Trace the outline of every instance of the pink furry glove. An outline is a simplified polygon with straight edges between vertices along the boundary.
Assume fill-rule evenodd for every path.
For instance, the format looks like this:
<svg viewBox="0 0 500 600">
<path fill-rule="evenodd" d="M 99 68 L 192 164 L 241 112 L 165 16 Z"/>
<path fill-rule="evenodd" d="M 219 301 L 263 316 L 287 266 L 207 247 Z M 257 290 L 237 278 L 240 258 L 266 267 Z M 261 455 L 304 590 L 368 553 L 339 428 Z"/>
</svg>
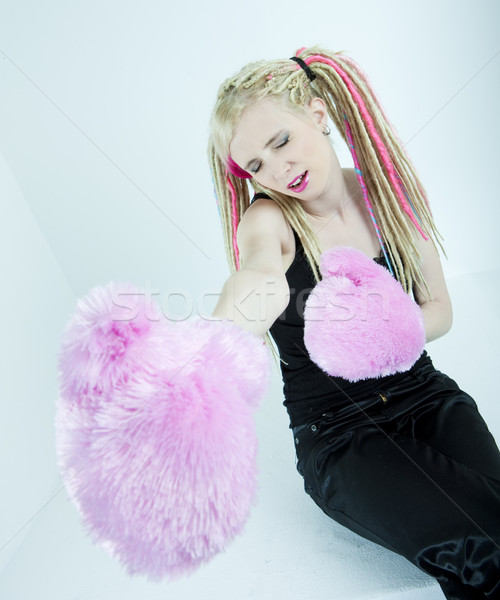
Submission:
<svg viewBox="0 0 500 600">
<path fill-rule="evenodd" d="M 148 299 L 145 293 L 131 285 L 111 283 L 104 287 L 96 287 L 81 299 L 63 334 L 59 356 L 60 390 L 56 416 L 56 437 L 59 467 L 70 497 L 83 517 L 84 526 L 93 539 L 120 560 L 130 574 L 144 574 L 154 579 L 189 573 L 221 551 L 243 529 L 256 493 L 256 434 L 252 413 L 267 391 L 270 378 L 270 355 L 262 339 L 227 321 L 210 321 L 197 318 L 182 322 L 168 321 Z"/>
<path fill-rule="evenodd" d="M 304 342 L 312 360 L 328 374 L 352 381 L 388 375 L 409 369 L 422 353 L 425 343 L 424 321 L 421 309 L 386 269 L 357 249 L 346 247 L 336 247 L 322 253 L 320 268 L 323 279 L 312 289 L 305 306 L 305 325 Z"/>
</svg>

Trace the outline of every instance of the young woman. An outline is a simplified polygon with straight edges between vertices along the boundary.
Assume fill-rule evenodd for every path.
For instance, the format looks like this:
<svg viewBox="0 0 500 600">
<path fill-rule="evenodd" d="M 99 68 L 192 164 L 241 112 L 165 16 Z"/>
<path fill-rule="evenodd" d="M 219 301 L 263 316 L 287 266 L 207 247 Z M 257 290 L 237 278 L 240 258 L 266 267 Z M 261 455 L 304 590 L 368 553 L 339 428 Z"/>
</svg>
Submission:
<svg viewBox="0 0 500 600">
<path fill-rule="evenodd" d="M 452 325 L 452 309 L 437 250 L 439 237 L 422 183 L 362 71 L 349 57 L 317 48 L 301 49 L 291 59 L 252 63 L 221 85 L 212 118 L 209 154 L 231 273 L 212 316 L 229 320 L 271 342 L 270 335 L 279 349 L 285 400 L 296 445 L 298 471 L 303 477 L 306 491 L 326 514 L 355 532 L 398 553 L 437 579 L 447 599 L 500 598 L 500 453 L 472 398 L 447 376 L 435 369 L 423 345 L 408 363 L 391 368 L 378 368 L 372 358 L 385 342 L 367 331 L 361 334 L 362 346 L 351 357 L 359 371 L 327 369 L 318 357 L 337 359 L 338 343 L 359 344 L 360 333 L 347 321 L 341 335 L 324 320 L 312 335 L 307 332 L 307 300 L 327 279 L 324 258 L 331 250 L 343 249 L 335 269 L 358 284 L 356 268 L 344 265 L 342 256 L 355 256 L 364 273 L 399 282 L 414 331 L 420 327 L 424 343 L 444 335 Z M 329 141 L 329 117 L 350 149 L 355 167 L 342 169 Z M 405 315 L 395 345 L 415 333 L 404 329 Z M 313 361 L 311 347 L 319 337 L 319 345 Z"/>
</svg>

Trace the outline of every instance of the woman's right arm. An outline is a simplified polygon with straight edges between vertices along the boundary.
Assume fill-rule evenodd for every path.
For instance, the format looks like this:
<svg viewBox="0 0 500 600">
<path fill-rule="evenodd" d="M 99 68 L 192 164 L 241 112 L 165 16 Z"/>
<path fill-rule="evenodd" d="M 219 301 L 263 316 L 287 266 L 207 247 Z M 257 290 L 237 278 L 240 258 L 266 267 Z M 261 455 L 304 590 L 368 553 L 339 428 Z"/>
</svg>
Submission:
<svg viewBox="0 0 500 600">
<path fill-rule="evenodd" d="M 264 198 L 256 201 L 245 213 L 238 227 L 237 239 L 240 256 L 240 270 L 229 277 L 225 283 L 220 297 L 212 315 L 213 318 L 227 319 L 259 336 L 264 336 L 277 318 L 285 309 L 289 301 L 289 287 L 285 276 L 282 259 L 282 243 L 287 233 L 286 223 L 281 209 L 270 200 Z"/>
</svg>

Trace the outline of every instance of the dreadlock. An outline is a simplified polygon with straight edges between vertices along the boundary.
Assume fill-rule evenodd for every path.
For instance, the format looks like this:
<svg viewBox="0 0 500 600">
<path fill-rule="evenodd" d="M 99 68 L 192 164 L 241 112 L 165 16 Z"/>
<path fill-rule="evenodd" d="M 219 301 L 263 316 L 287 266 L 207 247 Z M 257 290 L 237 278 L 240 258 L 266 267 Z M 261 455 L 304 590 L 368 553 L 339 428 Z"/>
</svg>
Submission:
<svg viewBox="0 0 500 600">
<path fill-rule="evenodd" d="M 316 280 L 320 280 L 319 265 L 321 252 L 317 237 L 310 224 L 307 213 L 296 199 L 261 186 L 233 162 L 230 156 L 229 147 L 243 110 L 252 103 L 268 97 L 287 102 L 288 109 L 300 112 L 315 96 L 324 100 L 329 116 L 351 153 L 363 197 L 390 269 L 408 294 L 416 286 L 430 300 L 431 294 L 420 267 L 421 259 L 416 243 L 416 234 L 430 240 L 446 254 L 440 240 L 441 236 L 435 226 L 425 190 L 403 145 L 385 114 L 366 76 L 357 64 L 341 52 L 332 52 L 316 47 L 299 49 L 296 54 L 307 68 L 290 59 L 250 63 L 234 76 L 226 80 L 220 87 L 212 116 L 209 156 L 223 229 L 226 252 L 231 271 L 239 270 L 239 256 L 236 240 L 237 227 L 250 202 L 249 188 L 245 179 L 249 179 L 254 191 L 264 193 L 279 205 L 285 217 L 300 238 Z M 266 333 L 266 342 L 272 347 L 270 335 Z"/>
</svg>

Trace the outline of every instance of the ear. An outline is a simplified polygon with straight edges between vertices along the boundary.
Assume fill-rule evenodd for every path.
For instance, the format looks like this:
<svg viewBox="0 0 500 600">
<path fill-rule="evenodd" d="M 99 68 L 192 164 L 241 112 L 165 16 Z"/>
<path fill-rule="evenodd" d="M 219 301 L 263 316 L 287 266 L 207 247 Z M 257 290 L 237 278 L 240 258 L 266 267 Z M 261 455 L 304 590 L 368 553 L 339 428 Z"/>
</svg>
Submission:
<svg viewBox="0 0 500 600">
<path fill-rule="evenodd" d="M 327 124 L 328 113 L 325 102 L 319 97 L 316 97 L 311 100 L 307 106 L 307 110 L 315 123 L 323 130 Z"/>
</svg>

